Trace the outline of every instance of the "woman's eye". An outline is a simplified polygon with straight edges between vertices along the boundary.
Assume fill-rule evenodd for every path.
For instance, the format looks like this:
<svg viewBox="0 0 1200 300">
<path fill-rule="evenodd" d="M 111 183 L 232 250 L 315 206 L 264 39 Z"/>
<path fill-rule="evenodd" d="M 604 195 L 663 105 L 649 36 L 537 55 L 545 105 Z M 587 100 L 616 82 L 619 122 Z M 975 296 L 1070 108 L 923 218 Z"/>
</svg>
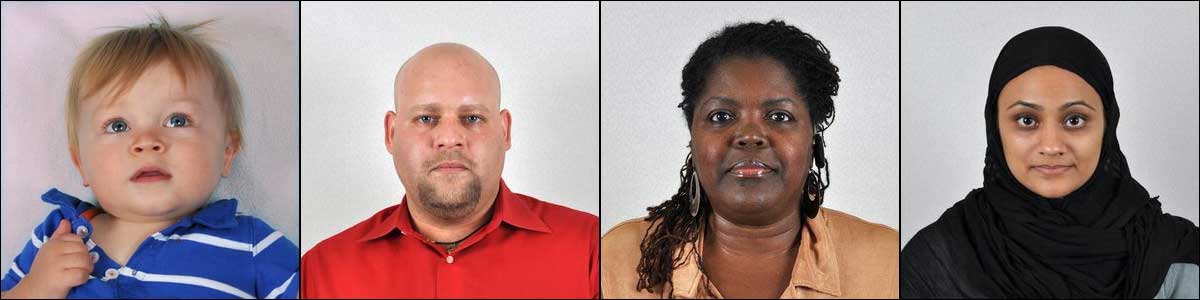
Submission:
<svg viewBox="0 0 1200 300">
<path fill-rule="evenodd" d="M 112 120 L 108 122 L 104 125 L 104 129 L 106 133 L 118 133 L 128 131 L 129 127 L 125 121 L 120 119 L 115 119 L 117 120 Z"/>
<path fill-rule="evenodd" d="M 709 121 L 716 123 L 723 123 L 729 121 L 733 119 L 733 115 L 731 113 L 724 111 L 719 111 L 709 114 Z"/>
<path fill-rule="evenodd" d="M 1036 121 L 1033 117 L 1029 116 L 1021 116 L 1017 118 L 1017 122 L 1020 127 L 1033 127 L 1037 125 Z"/>
<path fill-rule="evenodd" d="M 183 127 L 191 125 L 191 121 L 185 116 L 179 114 L 174 114 L 167 118 L 164 124 L 165 127 Z"/>
<path fill-rule="evenodd" d="M 775 112 L 768 115 L 768 119 L 773 121 L 780 122 L 791 122 L 793 119 L 791 115 L 787 113 L 783 112 Z"/>
<path fill-rule="evenodd" d="M 1086 118 L 1080 115 L 1073 115 L 1066 118 L 1064 122 L 1065 127 L 1070 128 L 1083 128 L 1086 123 Z"/>
</svg>

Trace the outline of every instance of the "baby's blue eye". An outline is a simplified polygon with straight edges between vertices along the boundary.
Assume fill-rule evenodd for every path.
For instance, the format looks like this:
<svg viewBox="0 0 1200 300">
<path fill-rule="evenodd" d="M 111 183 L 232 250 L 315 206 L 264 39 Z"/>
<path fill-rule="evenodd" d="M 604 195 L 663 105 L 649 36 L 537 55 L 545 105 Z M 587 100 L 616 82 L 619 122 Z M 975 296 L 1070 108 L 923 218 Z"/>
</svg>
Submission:
<svg viewBox="0 0 1200 300">
<path fill-rule="evenodd" d="M 169 127 L 182 127 L 190 125 L 190 120 L 185 116 L 177 114 L 170 116 L 165 122 L 164 126 Z"/>
<path fill-rule="evenodd" d="M 106 133 L 118 133 L 128 131 L 129 127 L 125 121 L 120 119 L 116 119 L 108 122 L 104 125 L 104 129 Z"/>
</svg>

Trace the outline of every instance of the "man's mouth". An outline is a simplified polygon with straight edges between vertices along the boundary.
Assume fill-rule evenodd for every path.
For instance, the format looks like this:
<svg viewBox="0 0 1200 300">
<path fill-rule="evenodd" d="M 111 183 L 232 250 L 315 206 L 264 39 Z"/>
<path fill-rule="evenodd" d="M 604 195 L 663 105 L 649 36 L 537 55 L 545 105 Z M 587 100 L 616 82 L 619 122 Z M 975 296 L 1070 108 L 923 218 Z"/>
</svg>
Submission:
<svg viewBox="0 0 1200 300">
<path fill-rule="evenodd" d="M 757 160 L 746 160 L 735 163 L 727 172 L 738 178 L 760 178 L 776 171 L 765 163 Z"/>
<path fill-rule="evenodd" d="M 457 161 L 447 161 L 439 163 L 431 170 L 432 172 L 449 173 L 455 173 L 462 172 L 468 170 L 465 164 Z"/>
<path fill-rule="evenodd" d="M 171 174 L 160 168 L 152 166 L 148 166 L 140 169 L 129 179 L 132 181 L 138 183 L 146 183 L 169 180 L 172 178 Z"/>
</svg>

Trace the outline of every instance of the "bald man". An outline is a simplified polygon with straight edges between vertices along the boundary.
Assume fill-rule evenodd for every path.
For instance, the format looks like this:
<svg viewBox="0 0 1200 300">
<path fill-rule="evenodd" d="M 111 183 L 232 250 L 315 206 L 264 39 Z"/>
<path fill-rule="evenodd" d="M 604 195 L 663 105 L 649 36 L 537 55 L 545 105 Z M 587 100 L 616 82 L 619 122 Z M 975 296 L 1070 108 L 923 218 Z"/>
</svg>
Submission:
<svg viewBox="0 0 1200 300">
<path fill-rule="evenodd" d="M 380 211 L 368 219 L 316 245 L 301 259 L 302 298 L 598 298 L 598 217 L 510 191 L 501 178 L 506 152 L 511 146 L 511 114 L 500 106 L 500 82 L 494 67 L 476 51 L 462 44 L 442 43 L 423 48 L 401 66 L 395 77 L 394 110 L 385 113 L 385 143 L 406 194 L 399 204 Z"/>
</svg>

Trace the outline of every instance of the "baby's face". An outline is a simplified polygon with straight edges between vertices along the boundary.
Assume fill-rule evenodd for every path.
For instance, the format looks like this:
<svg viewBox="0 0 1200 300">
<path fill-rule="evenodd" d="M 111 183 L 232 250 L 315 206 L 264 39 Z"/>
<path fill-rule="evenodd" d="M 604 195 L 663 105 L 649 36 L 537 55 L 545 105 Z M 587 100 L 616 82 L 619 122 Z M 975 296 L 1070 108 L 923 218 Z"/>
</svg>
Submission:
<svg viewBox="0 0 1200 300">
<path fill-rule="evenodd" d="M 227 133 L 224 115 L 213 90 L 213 80 L 208 76 L 193 76 L 186 88 L 169 62 L 162 61 L 148 68 L 124 95 L 108 100 L 110 86 L 81 101 L 78 119 L 78 153 L 73 153 L 73 159 L 82 176 L 85 186 L 90 186 L 105 211 L 119 218 L 137 221 L 153 221 L 174 220 L 191 213 L 206 203 L 222 175 L 227 175 L 237 149 Z"/>
</svg>

